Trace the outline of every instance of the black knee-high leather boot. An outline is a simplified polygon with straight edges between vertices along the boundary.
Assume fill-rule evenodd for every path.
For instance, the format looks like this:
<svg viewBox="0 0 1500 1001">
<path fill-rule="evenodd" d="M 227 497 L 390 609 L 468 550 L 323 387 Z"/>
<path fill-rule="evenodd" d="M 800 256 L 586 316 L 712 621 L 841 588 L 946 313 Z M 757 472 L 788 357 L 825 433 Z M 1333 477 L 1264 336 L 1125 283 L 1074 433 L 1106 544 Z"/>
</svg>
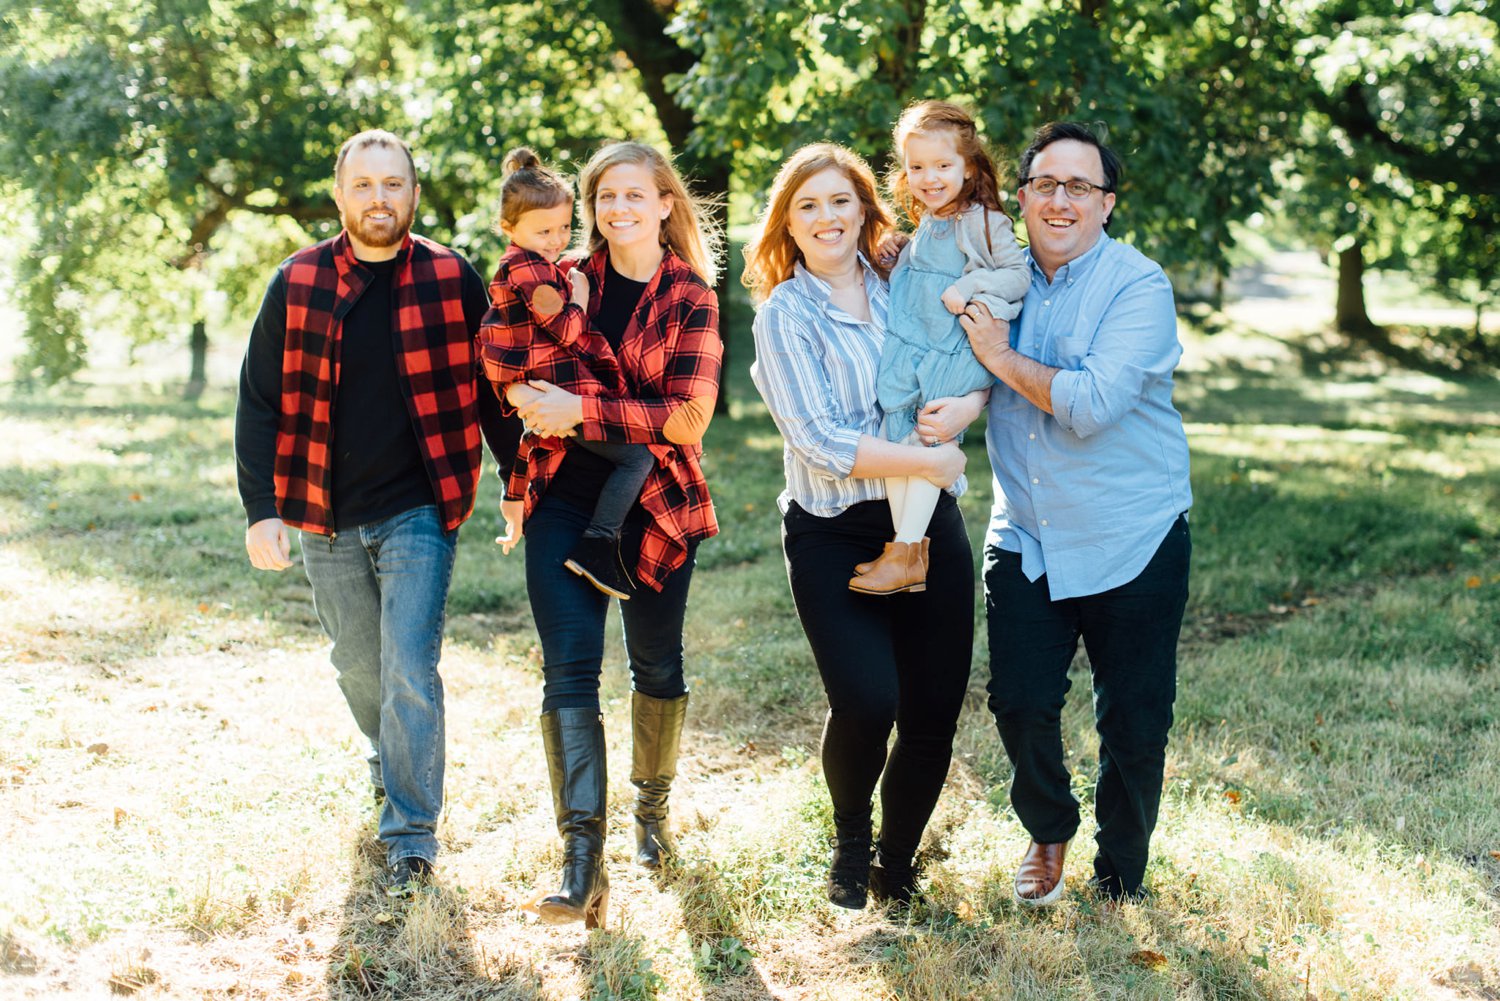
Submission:
<svg viewBox="0 0 1500 1001">
<path fill-rule="evenodd" d="M 635 809 L 636 863 L 648 868 L 659 868 L 664 858 L 674 854 L 675 846 L 669 828 L 668 799 L 675 773 L 688 698 L 687 694 L 671 699 L 657 699 L 634 691 L 632 698 L 633 735 L 632 782 L 638 790 Z"/>
<path fill-rule="evenodd" d="M 564 844 L 564 860 L 559 891 L 541 898 L 535 906 L 542 923 L 557 924 L 583 920 L 586 928 L 604 927 L 609 889 L 603 855 L 605 838 L 607 785 L 603 717 L 597 710 L 564 708 L 541 714 L 541 727 L 558 829 Z"/>
</svg>

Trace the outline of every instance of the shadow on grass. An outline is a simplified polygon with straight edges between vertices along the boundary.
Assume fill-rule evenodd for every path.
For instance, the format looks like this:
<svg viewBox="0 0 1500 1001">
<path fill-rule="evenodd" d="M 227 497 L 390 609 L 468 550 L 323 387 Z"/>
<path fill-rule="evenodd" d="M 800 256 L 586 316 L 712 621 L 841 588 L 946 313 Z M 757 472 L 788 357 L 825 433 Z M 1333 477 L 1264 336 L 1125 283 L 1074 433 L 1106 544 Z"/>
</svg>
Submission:
<svg viewBox="0 0 1500 1001">
<path fill-rule="evenodd" d="M 776 997 L 752 963 L 753 955 L 747 943 L 750 936 L 742 926 L 736 901 L 712 862 L 696 862 L 690 865 L 675 864 L 662 873 L 666 886 L 678 897 L 684 927 L 689 937 L 693 964 L 706 999 L 725 996 L 741 1001 L 773 1001 Z"/>
<path fill-rule="evenodd" d="M 393 900 L 384 893 L 384 849 L 368 830 L 357 833 L 350 847 L 355 860 L 336 945 L 330 957 L 326 981 L 330 998 L 391 999 L 440 998 L 444 1001 L 501 1001 L 540 1001 L 545 997 L 541 976 L 528 963 L 476 954 L 468 925 L 468 903 L 464 893 L 439 881 L 404 900 Z"/>
</svg>

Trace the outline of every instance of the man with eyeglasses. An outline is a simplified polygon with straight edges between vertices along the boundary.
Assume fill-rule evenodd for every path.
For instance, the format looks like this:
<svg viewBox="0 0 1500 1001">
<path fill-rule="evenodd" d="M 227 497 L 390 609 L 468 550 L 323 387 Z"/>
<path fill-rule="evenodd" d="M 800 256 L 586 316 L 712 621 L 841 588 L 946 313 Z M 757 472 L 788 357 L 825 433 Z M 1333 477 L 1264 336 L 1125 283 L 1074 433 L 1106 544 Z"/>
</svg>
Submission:
<svg viewBox="0 0 1500 1001">
<path fill-rule="evenodd" d="M 1052 123 L 1042 127 L 1021 157 L 1018 199 L 1028 235 L 1032 281 L 1014 328 L 972 303 L 961 320 L 978 358 L 998 378 L 989 403 L 987 446 L 997 486 L 983 567 L 991 665 L 988 702 L 1014 770 L 1011 803 L 1032 839 L 1015 878 L 1015 896 L 1024 906 L 1050 906 L 1062 894 L 1065 852 L 1081 821 L 1065 761 L 1060 724 L 1070 665 L 1081 637 L 1089 658 L 1100 751 L 1095 796 L 1097 831 L 1092 886 L 1107 899 L 1139 899 L 1158 809 L 1176 679 L 1176 650 L 1186 600 L 1191 547 L 1186 514 L 1191 502 L 1188 447 L 1182 421 L 1171 400 L 1174 369 L 1180 357 L 1172 287 L 1159 265 L 1105 233 L 1116 204 L 1120 159 L 1087 127 L 1074 123 Z"/>
</svg>

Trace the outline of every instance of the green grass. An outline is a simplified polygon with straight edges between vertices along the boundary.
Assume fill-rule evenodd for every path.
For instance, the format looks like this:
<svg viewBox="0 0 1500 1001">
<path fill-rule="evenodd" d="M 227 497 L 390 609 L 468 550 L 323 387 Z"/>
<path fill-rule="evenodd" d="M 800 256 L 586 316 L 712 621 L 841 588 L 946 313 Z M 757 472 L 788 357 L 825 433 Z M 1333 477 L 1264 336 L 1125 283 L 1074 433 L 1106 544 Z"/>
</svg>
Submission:
<svg viewBox="0 0 1500 1001">
<path fill-rule="evenodd" d="M 193 407 L 123 381 L 0 398 L 7 433 L 0 447 L 0 837 L 11 852 L 0 874 L 0 973 L 6 997 L 96 996 L 112 989 L 154 997 L 651 998 L 1453 998 L 1500 996 L 1500 721 L 1500 389 L 1495 382 L 1376 366 L 1308 339 L 1287 347 L 1236 330 L 1192 336 L 1178 394 L 1194 448 L 1193 581 L 1150 904 L 1109 910 L 1084 892 L 1090 826 L 1069 862 L 1066 901 L 1048 914 L 1020 913 L 1007 887 L 1026 837 L 1005 804 L 1009 767 L 982 704 L 987 658 L 981 635 L 948 788 L 925 843 L 932 907 L 910 919 L 836 911 L 820 897 L 831 818 L 816 761 L 823 696 L 788 594 L 779 545 L 780 440 L 745 376 L 750 344 L 735 344 L 731 413 L 710 427 L 706 465 L 724 533 L 701 548 L 687 636 L 693 703 L 674 815 L 683 861 L 655 882 L 628 863 L 627 684 L 614 621 L 604 683 L 611 756 L 611 926 L 602 932 L 536 927 L 521 906 L 554 879 L 559 860 L 534 720 L 541 676 L 519 558 L 496 549 L 498 484 L 488 481 L 459 549 L 444 666 L 451 720 L 442 881 L 411 904 L 393 908 L 382 895 L 359 740 L 335 687 L 300 568 L 274 576 L 247 567 L 231 459 L 231 399 L 220 391 Z M 1064 724 L 1078 795 L 1089 805 L 1096 743 L 1081 673 Z M 977 544 L 991 496 L 979 429 L 966 442 L 974 487 L 962 507 Z"/>
</svg>

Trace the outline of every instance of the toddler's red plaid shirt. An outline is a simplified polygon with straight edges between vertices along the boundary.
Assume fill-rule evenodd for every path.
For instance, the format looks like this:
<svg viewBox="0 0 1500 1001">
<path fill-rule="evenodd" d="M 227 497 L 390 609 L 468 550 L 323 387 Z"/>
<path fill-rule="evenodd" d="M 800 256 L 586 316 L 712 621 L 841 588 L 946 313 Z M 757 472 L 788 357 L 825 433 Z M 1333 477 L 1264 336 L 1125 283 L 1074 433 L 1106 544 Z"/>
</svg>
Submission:
<svg viewBox="0 0 1500 1001">
<path fill-rule="evenodd" d="M 701 436 L 718 394 L 722 355 L 716 295 L 688 265 L 670 252 L 647 286 L 616 352 L 589 323 L 598 307 L 608 250 L 602 250 L 580 264 L 594 292 L 588 312 L 569 304 L 556 313 L 546 310 L 558 301 L 543 296 L 540 313 L 533 305 L 538 288 L 551 287 L 566 303 L 569 293 L 564 270 L 524 251 L 513 257 L 514 248 L 506 254 L 491 286 L 492 307 L 479 333 L 482 364 L 503 398 L 504 385 L 524 379 L 541 379 L 582 396 L 584 419 L 577 432 L 586 439 L 650 445 L 658 461 L 642 491 L 640 503 L 651 517 L 636 569 L 637 579 L 656 590 L 686 558 L 686 541 L 713 536 L 719 530 L 701 465 Z M 568 439 L 525 437 L 506 492 L 507 499 L 525 499 L 525 517 L 531 514 L 567 454 Z"/>
</svg>

